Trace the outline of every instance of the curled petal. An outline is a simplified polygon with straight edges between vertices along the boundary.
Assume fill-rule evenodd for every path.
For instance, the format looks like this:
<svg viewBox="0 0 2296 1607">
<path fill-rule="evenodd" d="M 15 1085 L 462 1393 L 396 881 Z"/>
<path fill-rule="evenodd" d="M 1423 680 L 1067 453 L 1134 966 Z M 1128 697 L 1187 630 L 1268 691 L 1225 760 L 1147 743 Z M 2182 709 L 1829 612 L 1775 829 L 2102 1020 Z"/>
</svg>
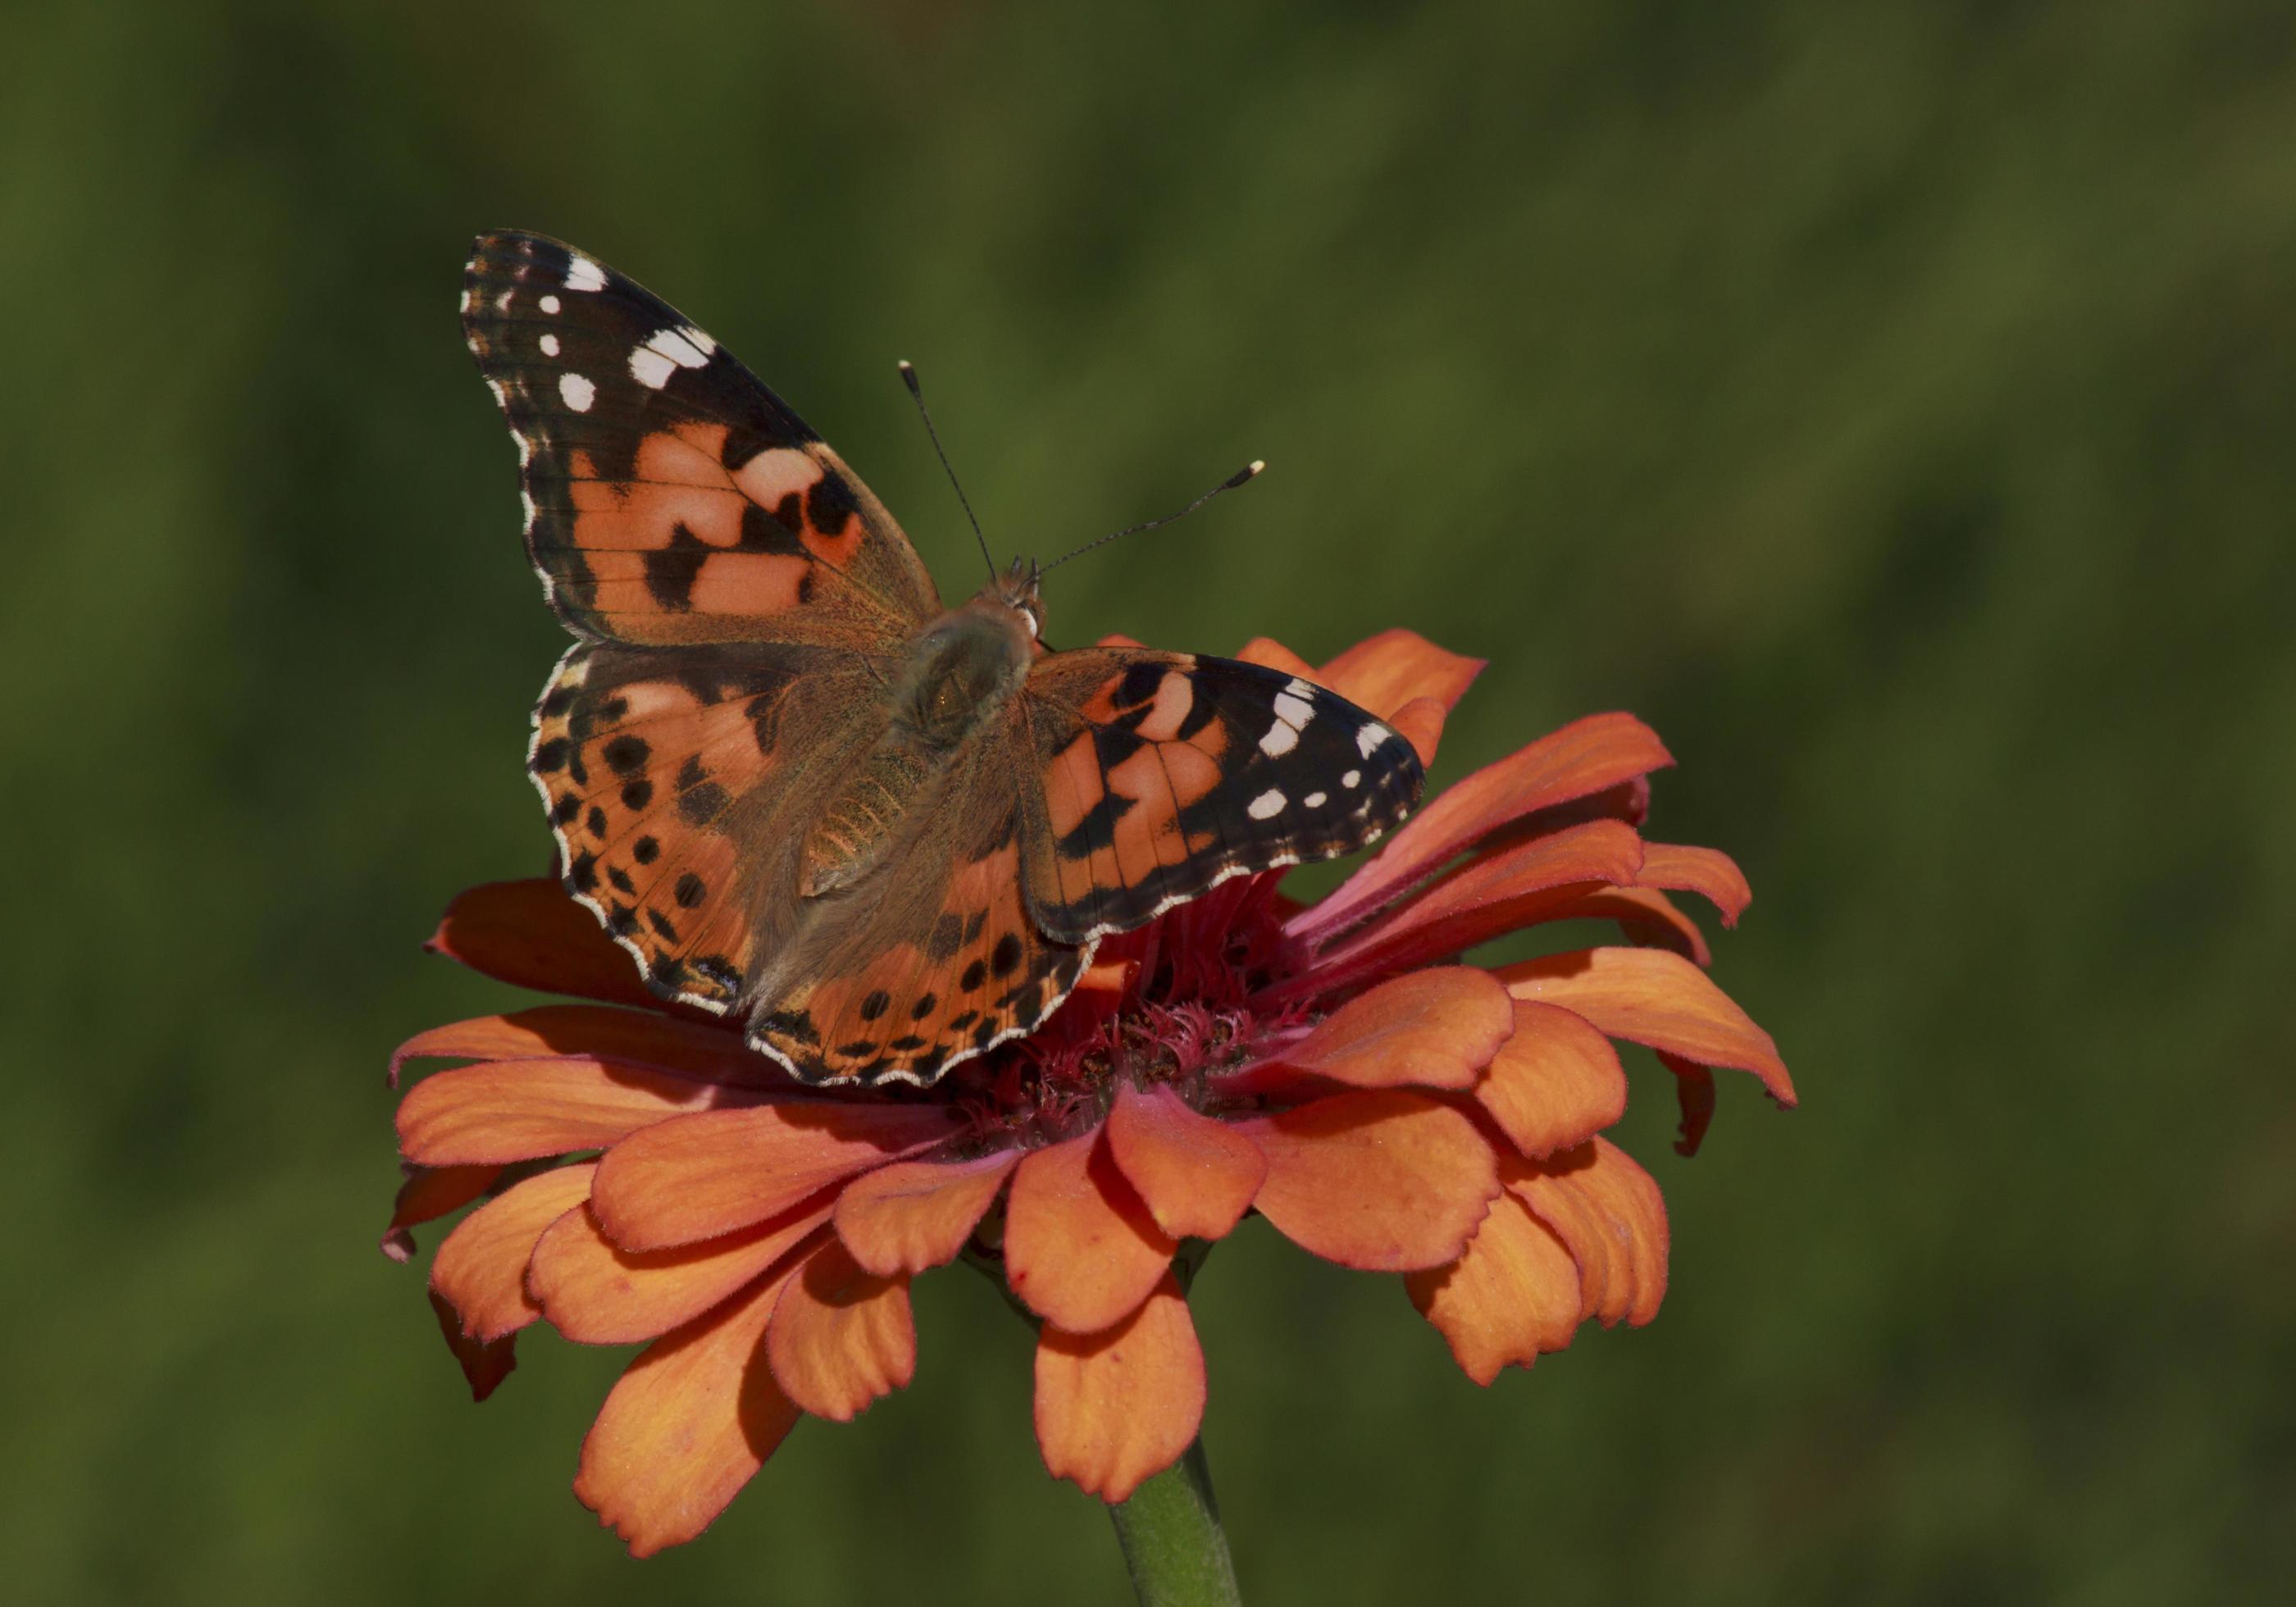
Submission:
<svg viewBox="0 0 2296 1607">
<path fill-rule="evenodd" d="M 569 1210 L 543 1234 L 526 1271 L 527 1290 L 547 1320 L 568 1340 L 588 1344 L 634 1343 L 652 1340 L 701 1315 L 750 1283 L 829 1219 L 832 1201 L 820 1195 L 793 1210 L 739 1234 L 676 1249 L 644 1252 L 624 1250 L 605 1236 L 591 1209 Z"/>
<path fill-rule="evenodd" d="M 1294 917 L 1287 928 L 1295 935 L 1316 939 L 1349 926 L 1432 874 L 1488 834 L 1536 812 L 1614 788 L 1674 762 L 1653 734 L 1629 715 L 1607 713 L 1581 719 L 1482 769 L 1441 792 L 1390 839 L 1376 855 L 1332 894 Z"/>
<path fill-rule="evenodd" d="M 1277 1057 L 1288 1067 L 1365 1088 L 1412 1085 L 1447 1088 L 1469 1087 L 1514 1029 L 1515 1011 L 1505 987 L 1487 972 L 1464 965 L 1406 972 L 1350 1000 Z"/>
<path fill-rule="evenodd" d="M 434 1289 L 428 1291 L 430 1301 L 444 1337 L 464 1375 L 475 1402 L 485 1401 L 516 1366 L 514 1332 L 484 1343 L 464 1332 L 459 1315 Z"/>
<path fill-rule="evenodd" d="M 759 1351 L 760 1341 L 788 1275 L 759 1281 L 748 1293 L 650 1346 L 624 1371 L 584 1441 L 574 1493 L 641 1558 L 696 1537 L 717 1517 L 769 1456 L 801 1414 L 779 1387 Z"/>
<path fill-rule="evenodd" d="M 482 1343 L 511 1334 L 539 1316 L 541 1308 L 526 1291 L 525 1271 L 539 1238 L 554 1221 L 579 1207 L 589 1190 L 595 1167 L 584 1164 L 555 1168 L 525 1179 L 463 1220 L 440 1246 L 433 1262 L 430 1286 L 456 1310 L 465 1333 Z"/>
<path fill-rule="evenodd" d="M 1625 1111 L 1628 1092 L 1625 1075 L 1610 1040 L 1578 1015 L 1556 1006 L 1520 1000 L 1514 1006 L 1514 1030 L 1474 1086 L 1475 1097 L 1522 1155 L 1535 1159 L 1557 1149 L 1575 1145 L 1619 1120 Z"/>
<path fill-rule="evenodd" d="M 560 1004 L 472 1019 L 433 1029 L 405 1042 L 393 1055 L 390 1072 L 394 1084 L 402 1064 L 414 1059 L 520 1060 L 576 1056 L 653 1068 L 711 1081 L 786 1089 L 794 1086 L 787 1072 L 766 1057 L 746 1050 L 738 1037 L 722 1029 L 659 1013 L 592 1004 Z"/>
<path fill-rule="evenodd" d="M 914 1373 L 916 1348 L 906 1275 L 882 1278 L 862 1268 L 836 1238 L 831 1237 L 811 1254 L 785 1287 L 767 1329 L 766 1355 L 776 1380 L 791 1399 L 808 1413 L 833 1421 L 849 1421 L 877 1398 L 907 1384 Z"/>
<path fill-rule="evenodd" d="M 1512 1179 L 1508 1187 L 1562 1239 L 1580 1268 L 1583 1315 L 1612 1325 L 1622 1319 L 1638 1327 L 1655 1316 L 1666 1289 L 1669 1238 L 1664 1203 L 1656 1183 L 1622 1150 L 1598 1136 L 1575 1151 L 1553 1157 Z"/>
<path fill-rule="evenodd" d="M 1217 1240 L 1231 1232 L 1266 1177 L 1266 1161 L 1250 1140 L 1223 1123 L 1193 1110 L 1167 1086 L 1144 1090 L 1128 1082 L 1119 1090 L 1106 1127 L 1110 1152 L 1162 1231 L 1174 1240 L 1189 1237 Z"/>
<path fill-rule="evenodd" d="M 1315 675 L 1321 684 L 1393 725 L 1397 711 L 1415 700 L 1431 699 L 1445 712 L 1454 707 L 1485 667 L 1486 660 L 1451 653 L 1407 628 L 1397 627 L 1381 633 L 1341 652 Z"/>
<path fill-rule="evenodd" d="M 422 1080 L 401 1101 L 396 1117 L 402 1154 L 423 1165 L 496 1164 L 604 1147 L 641 1128 L 676 1116 L 753 1097 L 681 1076 L 585 1058 L 483 1062 L 439 1072 Z"/>
<path fill-rule="evenodd" d="M 950 1261 L 958 1255 L 1021 1157 L 1017 1150 L 1003 1150 L 963 1161 L 914 1160 L 884 1166 L 849 1184 L 839 1194 L 834 1217 L 839 1234 L 861 1267 L 882 1276 L 918 1273 Z"/>
<path fill-rule="evenodd" d="M 939 1142 L 955 1131 L 959 1118 L 949 1107 L 789 1101 L 742 1109 L 715 1111 L 657 1123 L 614 1145 L 601 1161 L 593 1202 L 599 1224 L 615 1242 L 631 1250 L 660 1250 L 736 1232 L 790 1209 L 822 1188 Z"/>
<path fill-rule="evenodd" d="M 1680 1122 L 1675 1150 L 1685 1157 L 1695 1156 L 1711 1123 L 1716 1105 L 1716 1086 L 1710 1069 L 1670 1054 L 1660 1053 L 1658 1059 L 1676 1076 Z"/>
<path fill-rule="evenodd" d="M 1312 684 L 1322 685 L 1320 672 L 1288 648 L 1270 638 L 1262 636 L 1250 639 L 1236 655 L 1237 660 L 1267 668 L 1309 680 Z"/>
<path fill-rule="evenodd" d="M 426 947 L 499 980 L 545 993 L 566 994 L 660 1010 L 665 1007 L 645 988 L 631 957 L 610 939 L 595 916 L 576 903 L 554 879 L 537 879 L 483 884 L 465 890 L 452 901 Z"/>
<path fill-rule="evenodd" d="M 1348 980 L 1369 972 L 1390 971 L 1460 952 L 1551 916 L 1556 909 L 1606 884 L 1633 881 L 1641 864 L 1642 846 L 1634 830 L 1621 823 L 1603 819 L 1538 838 L 1465 865 L 1331 948 L 1310 975 Z"/>
<path fill-rule="evenodd" d="M 1079 1336 L 1048 1326 L 1040 1332 L 1035 1363 L 1035 1426 L 1047 1471 L 1112 1504 L 1126 1500 L 1144 1480 L 1175 1463 L 1196 1437 L 1207 1394 L 1203 1360 L 1187 1307 L 1175 1277 L 1167 1270 L 1145 1300 L 1124 1322 L 1103 1332 Z"/>
<path fill-rule="evenodd" d="M 1431 766 L 1436 757 L 1447 717 L 1447 707 L 1433 698 L 1416 698 L 1406 703 L 1388 717 L 1388 724 L 1410 742 L 1423 766 Z"/>
<path fill-rule="evenodd" d="M 1443 1265 L 1458 1257 L 1500 1186 L 1494 1152 L 1469 1119 L 1447 1103 L 1412 1091 L 1381 1089 L 1340 1095 L 1236 1125 L 1266 1155 L 1269 1170 L 1254 1206 L 1289 1238 L 1314 1254 L 1365 1271 L 1405 1271 Z"/>
<path fill-rule="evenodd" d="M 1644 858 L 1637 881 L 1645 888 L 1695 891 L 1717 906 L 1725 928 L 1734 928 L 1752 897 L 1750 884 L 1730 856 L 1712 849 L 1645 842 Z"/>
<path fill-rule="evenodd" d="M 1154 1289 L 1177 1248 L 1176 1241 L 1160 1228 L 1095 1131 L 1032 1152 L 1019 1164 L 1008 1199 L 1004 1247 L 1008 1283 L 1018 1298 L 1054 1326 L 1075 1332 L 1096 1332 L 1123 1320 Z"/>
<path fill-rule="evenodd" d="M 380 1245 L 388 1258 L 403 1263 L 410 1259 L 415 1249 L 409 1227 L 447 1215 L 484 1193 L 501 1175 L 503 1168 L 494 1165 L 438 1167 L 410 1166 L 395 1201 L 390 1225 Z"/>
<path fill-rule="evenodd" d="M 1515 996 L 1558 1004 L 1580 1014 L 1610 1037 L 1637 1042 L 1701 1065 L 1742 1069 L 1755 1074 L 1779 1104 L 1795 1104 L 1794 1086 L 1773 1040 L 1696 965 L 1669 951 L 1611 947 L 1558 954 L 1502 968 L 1496 972 Z"/>
<path fill-rule="evenodd" d="M 1479 1384 L 1488 1385 L 1507 1365 L 1531 1365 L 1538 1355 L 1565 1349 L 1581 1318 L 1580 1280 L 1575 1260 L 1561 1238 L 1512 1194 L 1503 1193 L 1486 1216 L 1461 1259 L 1445 1267 L 1407 1274 L 1405 1286 L 1414 1305 L 1443 1335 L 1462 1369 Z"/>
</svg>

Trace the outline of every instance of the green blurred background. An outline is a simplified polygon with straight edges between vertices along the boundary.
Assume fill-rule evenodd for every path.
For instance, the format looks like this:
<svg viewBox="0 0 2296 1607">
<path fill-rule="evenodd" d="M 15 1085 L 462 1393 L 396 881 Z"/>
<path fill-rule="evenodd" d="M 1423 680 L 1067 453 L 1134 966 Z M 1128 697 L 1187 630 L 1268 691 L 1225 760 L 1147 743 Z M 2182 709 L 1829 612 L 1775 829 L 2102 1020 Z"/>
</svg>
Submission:
<svg viewBox="0 0 2296 1607">
<path fill-rule="evenodd" d="M 416 948 L 455 889 L 541 868 L 546 835 L 520 767 L 529 702 L 561 642 L 519 553 L 512 447 L 458 340 L 454 306 L 468 236 L 502 224 L 563 234 L 661 290 L 765 373 L 868 476 L 960 595 L 978 562 L 890 365 L 914 357 L 998 545 L 1047 553 L 1174 504 L 1251 455 L 1272 472 L 1195 520 L 1062 570 L 1050 601 L 1056 641 L 1115 631 L 1215 651 L 1267 631 L 1316 658 L 1394 622 L 1494 660 L 1446 743 L 1439 782 L 1584 711 L 1633 709 L 1673 746 L 1652 830 L 1734 852 L 1759 893 L 1717 974 L 1780 1039 L 1807 1101 L 1780 1116 L 1737 1077 L 1695 1162 L 1669 1153 L 1670 1089 L 1644 1055 L 1625 1134 L 1668 1191 L 1676 1254 L 1666 1312 L 1478 1390 L 1389 1281 L 1340 1273 L 1250 1230 L 1214 1258 L 1196 1300 L 1213 1381 L 1207 1438 L 1248 1596 L 1258 1603 L 2237 1601 L 2296 1574 L 2296 1103 L 2291 1097 L 2296 555 L 2296 25 L 2276 3 L 1276 7 L 370 5 L 284 3 L 15 13 L 0 78 L 0 283 L 13 311 L 0 405 L 9 486 L 0 662 L 14 832 L 0 1198 L 9 1243 L 0 1553 L 17 1602 L 1127 1600 L 1105 1518 L 1036 1460 L 1023 1334 L 983 1282 L 958 1270 L 921 1283 L 919 1379 L 849 1429 L 807 1424 L 704 1540 L 636 1566 L 568 1494 L 578 1440 L 623 1357 L 537 1338 L 500 1396 L 472 1409 L 410 1270 L 373 1250 L 395 1178 L 382 1058 L 400 1036 L 507 997 Z"/>
</svg>

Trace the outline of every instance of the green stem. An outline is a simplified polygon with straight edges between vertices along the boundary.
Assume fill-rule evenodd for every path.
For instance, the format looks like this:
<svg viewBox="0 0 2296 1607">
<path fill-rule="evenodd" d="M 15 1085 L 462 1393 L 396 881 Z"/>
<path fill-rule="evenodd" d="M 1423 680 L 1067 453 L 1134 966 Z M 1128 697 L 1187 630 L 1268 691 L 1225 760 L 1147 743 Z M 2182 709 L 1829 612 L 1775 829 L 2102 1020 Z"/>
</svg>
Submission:
<svg viewBox="0 0 2296 1607">
<path fill-rule="evenodd" d="M 1141 1607 L 1236 1607 L 1241 1599 L 1200 1437 L 1177 1464 L 1143 1482 L 1128 1501 L 1109 1508 Z"/>
</svg>

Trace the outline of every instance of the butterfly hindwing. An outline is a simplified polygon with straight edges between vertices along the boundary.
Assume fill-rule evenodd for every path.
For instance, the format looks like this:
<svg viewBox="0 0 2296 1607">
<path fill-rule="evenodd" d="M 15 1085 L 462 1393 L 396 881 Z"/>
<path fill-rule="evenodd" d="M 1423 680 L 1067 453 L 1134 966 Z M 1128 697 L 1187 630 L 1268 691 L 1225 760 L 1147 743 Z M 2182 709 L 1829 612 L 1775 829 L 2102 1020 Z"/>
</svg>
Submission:
<svg viewBox="0 0 2296 1607">
<path fill-rule="evenodd" d="M 808 758 L 867 741 L 867 726 L 835 713 L 862 709 L 879 683 L 864 660 L 823 650 L 741 645 L 649 650 L 584 644 L 562 659 L 536 710 L 529 764 L 557 838 L 566 887 L 635 957 L 647 983 L 660 996 L 722 1013 L 734 1007 L 757 963 L 756 856 L 742 848 L 752 822 L 790 804 Z"/>
<path fill-rule="evenodd" d="M 1353 703 L 1302 678 L 1241 661 L 1126 648 L 1101 648 L 1056 653 L 1037 661 L 1021 702 L 1040 778 L 1041 808 L 1031 811 L 1025 869 L 1028 906 L 1040 929 L 1053 939 L 1076 943 L 1138 925 L 1228 876 L 1352 852 L 1384 832 L 1416 805 L 1424 774 L 1410 742 Z"/>
<path fill-rule="evenodd" d="M 465 272 L 464 335 L 520 446 L 529 553 L 562 619 L 581 636 L 634 644 L 754 640 L 892 649 L 941 607 L 922 564 L 884 507 L 801 419 L 726 350 L 667 303 L 573 248 L 534 234 L 506 231 L 480 237 Z"/>
</svg>

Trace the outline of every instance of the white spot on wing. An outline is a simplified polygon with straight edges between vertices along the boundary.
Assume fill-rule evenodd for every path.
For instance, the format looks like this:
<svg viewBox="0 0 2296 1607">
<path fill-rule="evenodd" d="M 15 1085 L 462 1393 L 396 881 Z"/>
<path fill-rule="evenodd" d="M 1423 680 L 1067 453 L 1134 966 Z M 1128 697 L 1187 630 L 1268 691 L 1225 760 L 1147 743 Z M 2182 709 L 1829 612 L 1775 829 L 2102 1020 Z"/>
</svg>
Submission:
<svg viewBox="0 0 2296 1607">
<path fill-rule="evenodd" d="M 1285 807 L 1286 799 L 1281 790 L 1271 789 L 1249 801 L 1246 813 L 1255 820 L 1266 820 L 1273 817 Z"/>
<path fill-rule="evenodd" d="M 545 355 L 554 357 L 560 354 L 560 343 L 558 338 L 553 333 L 545 333 L 539 337 L 539 347 Z"/>
<path fill-rule="evenodd" d="M 1366 723 L 1358 734 L 1357 742 L 1359 753 L 1367 759 L 1381 744 L 1391 737 L 1392 733 L 1384 726 L 1375 721 Z"/>
<path fill-rule="evenodd" d="M 1259 746 L 1262 752 L 1271 758 L 1282 757 L 1296 748 L 1299 739 L 1299 729 L 1279 718 L 1260 739 Z"/>
<path fill-rule="evenodd" d="M 665 329 L 656 332 L 631 353 L 628 365 L 633 377 L 650 389 L 661 389 L 676 367 L 701 368 L 709 362 L 709 351 L 693 339 L 700 332 L 688 329 Z"/>
<path fill-rule="evenodd" d="M 578 373 L 569 373 L 560 375 L 559 388 L 562 398 L 567 406 L 574 412 L 584 413 L 589 410 L 594 399 L 596 387 L 592 381 Z"/>
<path fill-rule="evenodd" d="M 606 282 L 603 268 L 595 262 L 578 252 L 570 256 L 566 282 L 566 289 L 579 291 L 595 291 L 603 288 Z"/>
<path fill-rule="evenodd" d="M 539 299 L 539 308 L 546 314 L 555 315 L 561 311 L 562 302 L 555 294 L 545 294 Z"/>
<path fill-rule="evenodd" d="M 1310 808 L 1318 808 L 1324 806 L 1327 800 L 1327 794 L 1319 791 L 1309 794 L 1303 800 L 1304 805 Z"/>
<path fill-rule="evenodd" d="M 1342 786 L 1351 789 L 1359 787 L 1362 778 L 1361 770 L 1349 770 L 1341 776 Z"/>
</svg>

